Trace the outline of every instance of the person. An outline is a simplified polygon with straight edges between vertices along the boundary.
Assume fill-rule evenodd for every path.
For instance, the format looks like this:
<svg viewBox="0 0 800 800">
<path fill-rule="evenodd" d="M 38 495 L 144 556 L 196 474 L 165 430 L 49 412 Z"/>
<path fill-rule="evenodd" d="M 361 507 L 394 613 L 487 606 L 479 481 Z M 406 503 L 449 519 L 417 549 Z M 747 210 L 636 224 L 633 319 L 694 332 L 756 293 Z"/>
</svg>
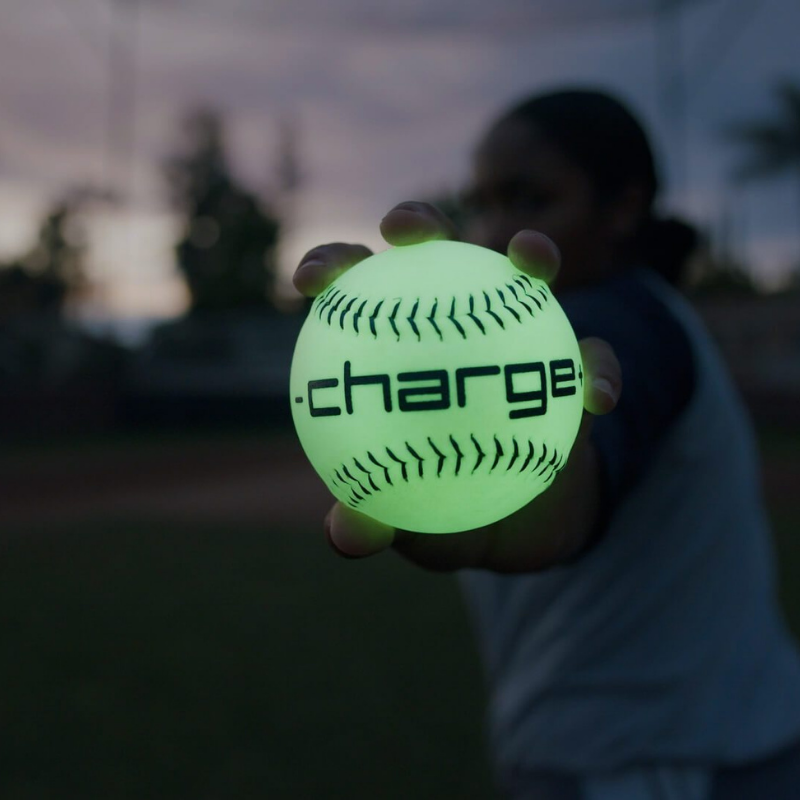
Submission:
<svg viewBox="0 0 800 800">
<path fill-rule="evenodd" d="M 395 530 L 336 502 L 323 523 L 328 542 L 343 557 L 364 558 L 390 547 L 424 569 L 456 572 L 472 617 L 489 688 L 488 724 L 496 779 L 502 796 L 516 800 L 782 800 L 800 797 L 800 657 L 777 604 L 770 535 L 760 491 L 753 434 L 747 416 L 707 332 L 676 287 L 698 236 L 686 223 L 658 216 L 660 181 L 649 141 L 640 123 L 620 101 L 601 90 L 569 88 L 524 99 L 493 122 L 475 150 L 464 240 L 507 254 L 516 267 L 549 282 L 579 337 L 585 373 L 584 419 L 567 465 L 550 489 L 512 516 L 481 529 L 441 537 Z M 397 247 L 432 238 L 459 238 L 455 225 L 432 205 L 410 201 L 394 207 L 380 223 L 386 242 Z M 371 254 L 361 245 L 334 243 L 309 250 L 293 277 L 298 290 L 312 298 L 342 272 Z"/>
</svg>

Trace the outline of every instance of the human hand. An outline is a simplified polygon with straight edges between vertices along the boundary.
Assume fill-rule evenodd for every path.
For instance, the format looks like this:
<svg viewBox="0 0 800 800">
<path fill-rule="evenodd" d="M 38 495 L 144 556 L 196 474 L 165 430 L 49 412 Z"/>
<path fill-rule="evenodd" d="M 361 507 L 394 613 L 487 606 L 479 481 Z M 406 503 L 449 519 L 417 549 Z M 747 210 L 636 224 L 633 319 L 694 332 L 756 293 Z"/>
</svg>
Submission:
<svg viewBox="0 0 800 800">
<path fill-rule="evenodd" d="M 465 567 L 490 569 L 500 572 L 524 572 L 547 568 L 580 550 L 592 532 L 597 512 L 599 488 L 597 458 L 589 437 L 593 416 L 608 413 L 616 406 L 621 389 L 621 369 L 611 347 L 600 339 L 588 338 L 579 342 L 586 379 L 584 386 L 584 413 L 579 432 L 567 463 L 550 488 L 514 514 L 491 525 L 459 533 L 436 535 L 395 529 L 337 502 L 325 518 L 324 528 L 327 541 L 339 555 L 353 559 L 375 554 L 391 547 L 420 566 L 441 572 Z M 380 231 L 390 245 L 403 246 L 433 239 L 459 239 L 455 225 L 433 205 L 409 201 L 395 206 L 381 221 Z M 373 253 L 365 246 L 356 244 L 334 243 L 313 248 L 304 256 L 293 277 L 295 287 L 307 297 L 316 297 L 338 276 Z M 553 242 L 540 233 L 524 229 L 515 235 L 508 244 L 508 257 L 518 269 L 549 284 L 554 281 L 560 265 L 560 254 Z"/>
</svg>

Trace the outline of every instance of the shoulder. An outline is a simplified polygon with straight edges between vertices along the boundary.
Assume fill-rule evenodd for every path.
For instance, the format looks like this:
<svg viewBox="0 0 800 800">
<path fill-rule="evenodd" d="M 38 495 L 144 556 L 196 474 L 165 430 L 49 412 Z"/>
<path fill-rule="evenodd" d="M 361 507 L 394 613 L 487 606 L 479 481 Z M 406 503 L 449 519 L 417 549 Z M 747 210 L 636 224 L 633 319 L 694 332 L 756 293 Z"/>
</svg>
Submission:
<svg viewBox="0 0 800 800">
<path fill-rule="evenodd" d="M 662 351 L 673 351 L 685 360 L 691 360 L 691 346 L 686 329 L 667 303 L 653 291 L 651 282 L 645 279 L 643 270 L 631 270 L 605 282 L 582 289 L 569 291 L 558 298 L 578 337 L 599 336 L 605 339 L 622 353 L 629 351 L 651 352 L 652 346 Z"/>
<path fill-rule="evenodd" d="M 667 399 L 673 394 L 676 401 L 687 400 L 693 384 L 693 351 L 690 333 L 671 307 L 653 290 L 652 283 L 644 278 L 642 271 L 630 271 L 600 284 L 563 294 L 559 300 L 579 339 L 594 336 L 604 339 L 613 347 L 623 367 L 624 394 L 622 402 L 628 403 L 643 399 L 639 394 Z"/>
<path fill-rule="evenodd" d="M 623 389 L 618 406 L 612 413 L 594 420 L 591 440 L 597 452 L 601 487 L 601 524 L 606 522 L 631 489 L 640 481 L 647 479 L 648 466 L 656 455 L 666 434 L 688 405 L 695 389 L 695 369 L 691 334 L 669 304 L 653 290 L 652 284 L 638 271 L 632 271 L 597 285 L 563 294 L 559 300 L 579 339 L 594 335 L 605 340 L 613 347 L 622 367 Z"/>
</svg>

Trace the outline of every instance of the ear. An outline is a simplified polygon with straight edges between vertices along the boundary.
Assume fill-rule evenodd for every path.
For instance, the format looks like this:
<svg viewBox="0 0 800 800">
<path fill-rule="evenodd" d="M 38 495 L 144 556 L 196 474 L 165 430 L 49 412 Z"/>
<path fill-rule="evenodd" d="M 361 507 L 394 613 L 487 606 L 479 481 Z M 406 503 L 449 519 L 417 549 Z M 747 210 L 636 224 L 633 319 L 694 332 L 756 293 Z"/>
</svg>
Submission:
<svg viewBox="0 0 800 800">
<path fill-rule="evenodd" d="M 630 183 L 612 200 L 606 205 L 606 228 L 613 239 L 617 241 L 623 241 L 631 238 L 638 229 L 646 213 L 647 205 L 647 198 L 643 187 L 638 183 Z"/>
</svg>

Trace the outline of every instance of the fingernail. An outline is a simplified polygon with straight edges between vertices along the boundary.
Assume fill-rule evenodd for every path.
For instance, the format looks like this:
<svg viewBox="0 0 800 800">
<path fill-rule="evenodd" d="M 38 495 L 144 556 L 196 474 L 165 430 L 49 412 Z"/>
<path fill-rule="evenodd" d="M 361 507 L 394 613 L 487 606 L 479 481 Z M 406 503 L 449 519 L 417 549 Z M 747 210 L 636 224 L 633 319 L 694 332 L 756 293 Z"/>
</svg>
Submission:
<svg viewBox="0 0 800 800">
<path fill-rule="evenodd" d="M 381 224 L 390 216 L 399 212 L 403 212 L 407 214 L 413 214 L 417 216 L 423 216 L 419 208 L 403 205 L 401 205 L 394 208 L 385 215 L 381 220 Z"/>
<path fill-rule="evenodd" d="M 400 210 L 407 211 L 414 213 L 419 213 L 422 207 L 420 203 L 415 201 L 403 201 L 395 206 L 392 211 Z"/>
<path fill-rule="evenodd" d="M 599 377 L 592 380 L 592 386 L 597 390 L 611 397 L 616 403 L 617 397 L 612 385 L 606 378 Z"/>
<path fill-rule="evenodd" d="M 324 262 L 318 259 L 311 259 L 302 263 L 298 266 L 297 273 L 308 268 L 317 268 L 325 266 Z"/>
</svg>

